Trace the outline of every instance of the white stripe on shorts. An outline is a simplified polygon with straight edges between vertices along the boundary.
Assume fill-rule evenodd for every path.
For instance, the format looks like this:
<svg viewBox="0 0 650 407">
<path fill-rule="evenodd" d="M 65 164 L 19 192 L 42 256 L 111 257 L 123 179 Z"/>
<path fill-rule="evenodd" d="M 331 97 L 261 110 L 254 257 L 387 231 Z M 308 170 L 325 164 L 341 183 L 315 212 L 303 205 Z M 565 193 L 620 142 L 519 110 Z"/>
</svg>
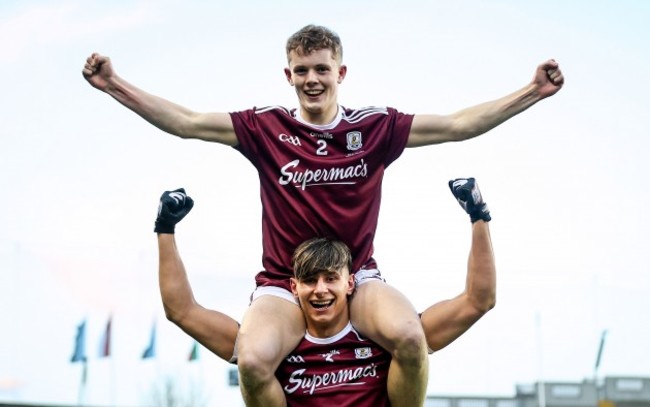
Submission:
<svg viewBox="0 0 650 407">
<path fill-rule="evenodd" d="M 299 304 L 293 293 L 283 288 L 275 286 L 260 286 L 255 289 L 251 296 L 251 302 L 260 297 L 266 295 L 270 295 L 284 299 L 297 305 Z M 378 269 L 361 269 L 354 274 L 355 284 L 357 287 L 369 281 L 380 281 L 385 282 L 385 279 L 381 275 Z"/>
<path fill-rule="evenodd" d="M 298 301 L 291 292 L 283 288 L 274 286 L 260 286 L 255 289 L 251 297 L 251 302 L 260 297 L 266 295 L 270 295 L 281 298 L 298 305 Z"/>
<path fill-rule="evenodd" d="M 380 281 L 385 282 L 385 279 L 381 275 L 378 269 L 361 269 L 354 274 L 355 282 L 357 287 L 369 281 Z"/>
</svg>

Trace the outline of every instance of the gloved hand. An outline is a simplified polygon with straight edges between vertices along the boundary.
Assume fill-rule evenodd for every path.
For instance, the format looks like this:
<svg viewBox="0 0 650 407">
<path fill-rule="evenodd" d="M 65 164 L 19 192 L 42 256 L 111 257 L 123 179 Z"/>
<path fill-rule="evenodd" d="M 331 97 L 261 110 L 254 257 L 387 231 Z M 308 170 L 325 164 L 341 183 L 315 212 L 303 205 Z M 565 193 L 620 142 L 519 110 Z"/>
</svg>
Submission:
<svg viewBox="0 0 650 407">
<path fill-rule="evenodd" d="M 180 188 L 173 191 L 165 191 L 161 196 L 159 205 L 157 218 L 155 222 L 154 232 L 161 234 L 173 234 L 175 230 L 175 225 L 183 219 L 190 211 L 194 204 L 192 198 L 186 195 L 184 188 Z"/>
<path fill-rule="evenodd" d="M 481 193 L 474 178 L 460 178 L 449 181 L 449 186 L 454 196 L 457 200 L 462 208 L 470 215 L 471 222 L 473 223 L 479 220 L 483 220 L 487 222 L 491 220 L 490 212 L 486 204 L 483 200 Z"/>
</svg>

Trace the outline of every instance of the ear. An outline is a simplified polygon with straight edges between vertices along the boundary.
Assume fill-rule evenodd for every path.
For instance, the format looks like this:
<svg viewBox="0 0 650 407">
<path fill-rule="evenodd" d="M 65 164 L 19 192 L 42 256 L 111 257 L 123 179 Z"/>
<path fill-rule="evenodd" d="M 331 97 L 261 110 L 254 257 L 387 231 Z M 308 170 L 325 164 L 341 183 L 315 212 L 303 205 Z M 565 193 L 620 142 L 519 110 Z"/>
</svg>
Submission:
<svg viewBox="0 0 650 407">
<path fill-rule="evenodd" d="M 294 82 L 293 82 L 291 70 L 288 68 L 284 68 L 284 72 L 287 80 L 291 86 L 294 86 Z"/>
<path fill-rule="evenodd" d="M 349 275 L 348 280 L 348 282 L 347 295 L 351 295 L 354 292 L 355 288 L 355 280 L 353 275 Z"/>
<path fill-rule="evenodd" d="M 341 65 L 339 68 L 338 73 L 338 77 L 337 81 L 340 85 L 342 83 L 347 73 L 347 66 L 345 65 Z"/>
<path fill-rule="evenodd" d="M 296 298 L 298 297 L 297 288 L 297 280 L 293 277 L 291 277 L 290 280 L 290 287 L 293 294 Z"/>
</svg>

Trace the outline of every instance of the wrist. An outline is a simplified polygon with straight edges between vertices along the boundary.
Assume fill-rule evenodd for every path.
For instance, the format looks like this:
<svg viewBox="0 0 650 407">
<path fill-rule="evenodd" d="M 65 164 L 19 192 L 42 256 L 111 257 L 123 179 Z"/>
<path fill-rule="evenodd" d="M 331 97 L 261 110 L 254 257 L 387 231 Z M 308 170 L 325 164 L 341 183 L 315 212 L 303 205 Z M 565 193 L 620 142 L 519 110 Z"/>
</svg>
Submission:
<svg viewBox="0 0 650 407">
<path fill-rule="evenodd" d="M 490 212 L 486 204 L 485 203 L 478 208 L 477 208 L 469 214 L 470 216 L 471 222 L 474 223 L 480 220 L 487 222 L 491 221 L 491 217 Z"/>
<path fill-rule="evenodd" d="M 174 234 L 175 232 L 175 225 L 156 221 L 155 223 L 154 232 L 160 234 Z"/>
</svg>

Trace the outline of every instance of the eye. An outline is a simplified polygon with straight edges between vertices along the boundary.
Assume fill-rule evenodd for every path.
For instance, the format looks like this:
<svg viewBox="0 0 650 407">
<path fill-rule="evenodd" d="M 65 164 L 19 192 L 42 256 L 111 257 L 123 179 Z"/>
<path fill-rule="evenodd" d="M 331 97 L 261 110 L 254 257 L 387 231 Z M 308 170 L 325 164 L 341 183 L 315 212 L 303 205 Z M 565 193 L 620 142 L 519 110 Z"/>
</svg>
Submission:
<svg viewBox="0 0 650 407">
<path fill-rule="evenodd" d="M 303 75 L 308 71 L 303 67 L 297 67 L 292 71 L 297 75 Z"/>
</svg>

